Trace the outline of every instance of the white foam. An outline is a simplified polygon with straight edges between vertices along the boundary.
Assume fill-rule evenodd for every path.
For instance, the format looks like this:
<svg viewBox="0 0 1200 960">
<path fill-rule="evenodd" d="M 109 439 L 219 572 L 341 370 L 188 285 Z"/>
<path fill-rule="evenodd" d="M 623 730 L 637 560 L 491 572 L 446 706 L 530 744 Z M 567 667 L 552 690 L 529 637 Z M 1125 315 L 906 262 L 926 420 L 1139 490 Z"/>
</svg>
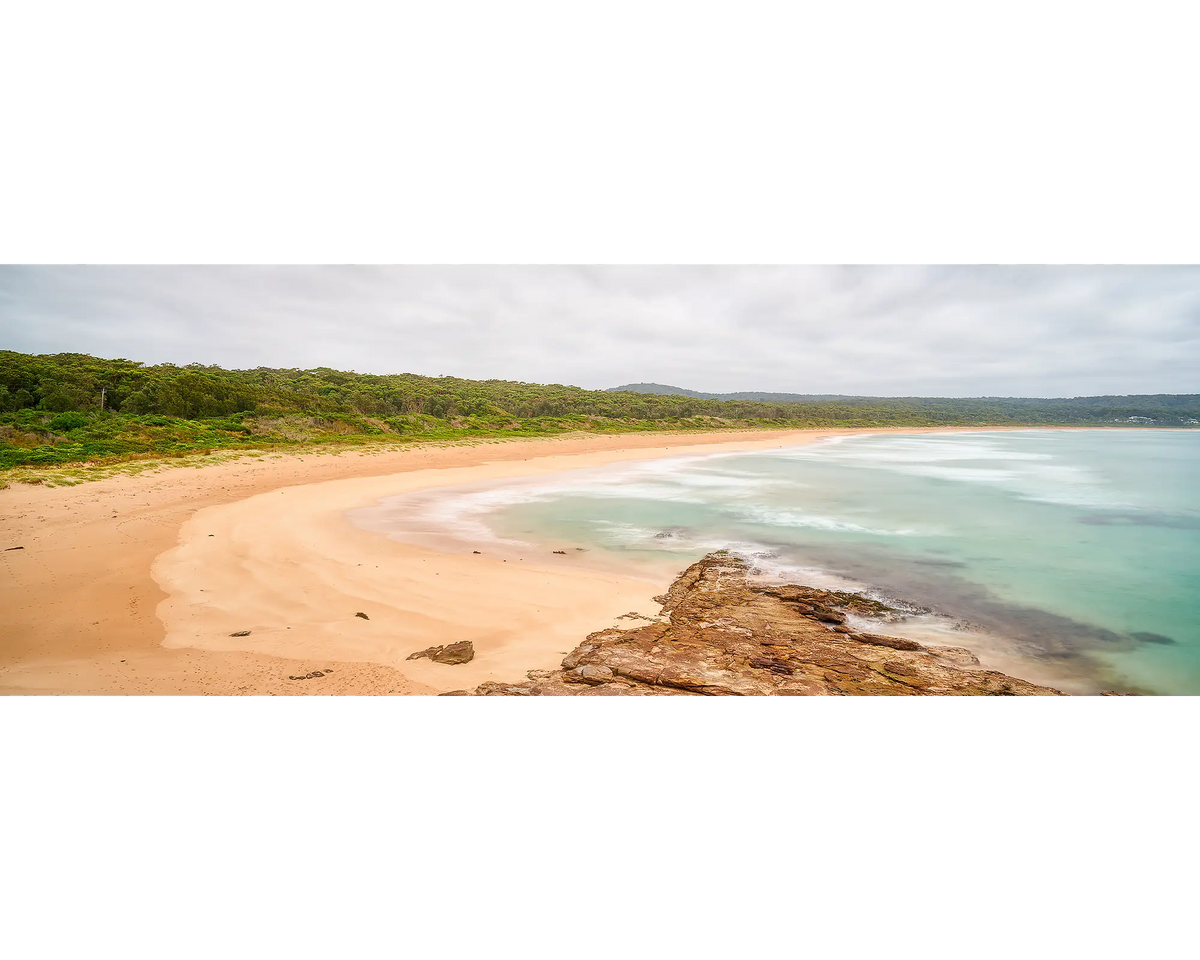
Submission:
<svg viewBox="0 0 1200 960">
<path fill-rule="evenodd" d="M 830 531 L 862 533 L 880 536 L 906 536 L 917 532 L 911 529 L 889 530 L 869 527 L 847 520 L 815 514 L 804 513 L 783 508 L 756 507 L 737 512 L 741 519 L 770 526 L 796 527 Z"/>
<path fill-rule="evenodd" d="M 981 483 L 1003 483 L 1017 477 L 1017 473 L 1009 470 L 965 467 L 913 465 L 901 468 L 897 471 L 908 475 L 921 476 L 958 482 Z"/>
<path fill-rule="evenodd" d="M 979 435 L 956 435 L 952 437 L 889 437 L 870 443 L 846 443 L 835 449 L 814 445 L 798 448 L 781 456 L 788 459 L 827 460 L 837 462 L 851 461 L 858 465 L 889 469 L 894 464 L 989 460 L 1016 461 L 1035 461 L 1052 459 L 1052 454 L 1017 451 Z M 866 438 L 859 436 L 838 439 L 861 441 Z"/>
<path fill-rule="evenodd" d="M 660 537 L 664 530 L 647 528 L 619 521 L 593 520 L 587 523 L 601 532 L 597 541 L 605 545 L 628 549 L 648 549 L 675 553 L 680 552 L 695 552 L 699 545 L 687 534 L 674 528 L 669 537 Z"/>
</svg>

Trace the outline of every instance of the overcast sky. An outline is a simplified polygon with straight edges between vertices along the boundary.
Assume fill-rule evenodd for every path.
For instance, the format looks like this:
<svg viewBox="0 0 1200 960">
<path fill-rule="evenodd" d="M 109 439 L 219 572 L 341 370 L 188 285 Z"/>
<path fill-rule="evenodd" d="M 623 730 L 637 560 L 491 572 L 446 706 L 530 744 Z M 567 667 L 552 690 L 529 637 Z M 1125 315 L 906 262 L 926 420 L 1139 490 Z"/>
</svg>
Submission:
<svg viewBox="0 0 1200 960">
<path fill-rule="evenodd" d="M 717 393 L 750 390 L 881 395 L 1032 396 L 1200 392 L 1200 267 L 70 267 L 0 266 L 0 348 L 33 353 L 79 352 L 148 362 L 201 363 L 233 367 L 327 367 L 373 373 L 412 373 L 573 384 L 593 389 L 646 380 Z"/>
</svg>

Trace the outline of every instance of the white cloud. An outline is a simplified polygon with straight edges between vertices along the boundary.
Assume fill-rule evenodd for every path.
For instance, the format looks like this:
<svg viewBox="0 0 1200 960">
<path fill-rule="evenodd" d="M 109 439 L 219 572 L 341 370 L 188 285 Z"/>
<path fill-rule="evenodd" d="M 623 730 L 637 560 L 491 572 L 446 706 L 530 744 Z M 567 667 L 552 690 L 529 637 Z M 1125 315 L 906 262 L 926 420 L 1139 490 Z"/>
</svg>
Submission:
<svg viewBox="0 0 1200 960">
<path fill-rule="evenodd" d="M 576 384 L 592 388 L 648 380 L 713 391 L 755 390 L 888 395 L 1069 395 L 1200 392 L 1200 269 L 1187 267 L 17 267 L 0 267 L 0 346 L 25 352 L 80 352 L 152 362 L 215 363 L 225 366 L 331 367 L 378 373 L 408 372 Z"/>
</svg>

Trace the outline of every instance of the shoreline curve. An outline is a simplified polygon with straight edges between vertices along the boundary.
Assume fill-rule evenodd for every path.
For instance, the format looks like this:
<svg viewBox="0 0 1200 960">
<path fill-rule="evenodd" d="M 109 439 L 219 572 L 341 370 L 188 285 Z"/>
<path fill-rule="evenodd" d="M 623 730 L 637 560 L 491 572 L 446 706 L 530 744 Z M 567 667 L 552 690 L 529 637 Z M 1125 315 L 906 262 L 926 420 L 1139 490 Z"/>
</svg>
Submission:
<svg viewBox="0 0 1200 960">
<path fill-rule="evenodd" d="M 0 627 L 0 694 L 429 694 L 554 666 L 565 652 L 620 614 L 646 607 L 667 584 L 612 573 L 480 556 L 454 556 L 403 544 L 351 525 L 345 513 L 387 496 L 445 485 L 530 476 L 627 460 L 798 445 L 827 437 L 882 433 L 973 432 L 1010 427 L 780 430 L 706 434 L 573 435 L 544 439 L 415 446 L 398 451 L 278 454 L 208 466 L 113 477 L 76 487 L 12 487 L 0 492 L 7 537 L 28 549 L 0 554 L 9 576 L 0 585 L 0 600 L 11 614 Z M 476 642 L 476 660 L 460 667 L 404 659 L 414 650 L 463 638 Z M 318 670 L 320 679 L 288 680 Z"/>
</svg>

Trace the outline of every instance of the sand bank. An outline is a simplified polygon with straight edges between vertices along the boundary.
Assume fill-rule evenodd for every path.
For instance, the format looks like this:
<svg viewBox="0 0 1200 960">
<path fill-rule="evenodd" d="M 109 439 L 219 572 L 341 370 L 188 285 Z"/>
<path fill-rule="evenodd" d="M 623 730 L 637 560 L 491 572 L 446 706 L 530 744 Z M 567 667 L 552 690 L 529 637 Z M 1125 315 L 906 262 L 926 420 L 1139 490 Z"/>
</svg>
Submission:
<svg viewBox="0 0 1200 960">
<path fill-rule="evenodd" d="M 522 676 L 527 669 L 551 668 L 584 636 L 629 611 L 654 612 L 650 598 L 667 584 L 553 562 L 553 557 L 518 560 L 445 554 L 399 543 L 351 525 L 345 513 L 392 495 L 440 486 L 516 478 L 643 458 L 788 446 L 836 435 L 886 432 L 875 429 L 567 437 L 418 447 L 384 453 L 296 454 L 251 458 L 195 469 L 173 469 L 51 489 L 21 486 L 0 491 L 0 693 L 364 693 L 422 694 Z M 405 659 L 415 649 L 457 640 L 473 640 L 477 658 L 459 667 Z M 331 670 L 321 678 L 296 681 L 288 677 Z"/>
</svg>

